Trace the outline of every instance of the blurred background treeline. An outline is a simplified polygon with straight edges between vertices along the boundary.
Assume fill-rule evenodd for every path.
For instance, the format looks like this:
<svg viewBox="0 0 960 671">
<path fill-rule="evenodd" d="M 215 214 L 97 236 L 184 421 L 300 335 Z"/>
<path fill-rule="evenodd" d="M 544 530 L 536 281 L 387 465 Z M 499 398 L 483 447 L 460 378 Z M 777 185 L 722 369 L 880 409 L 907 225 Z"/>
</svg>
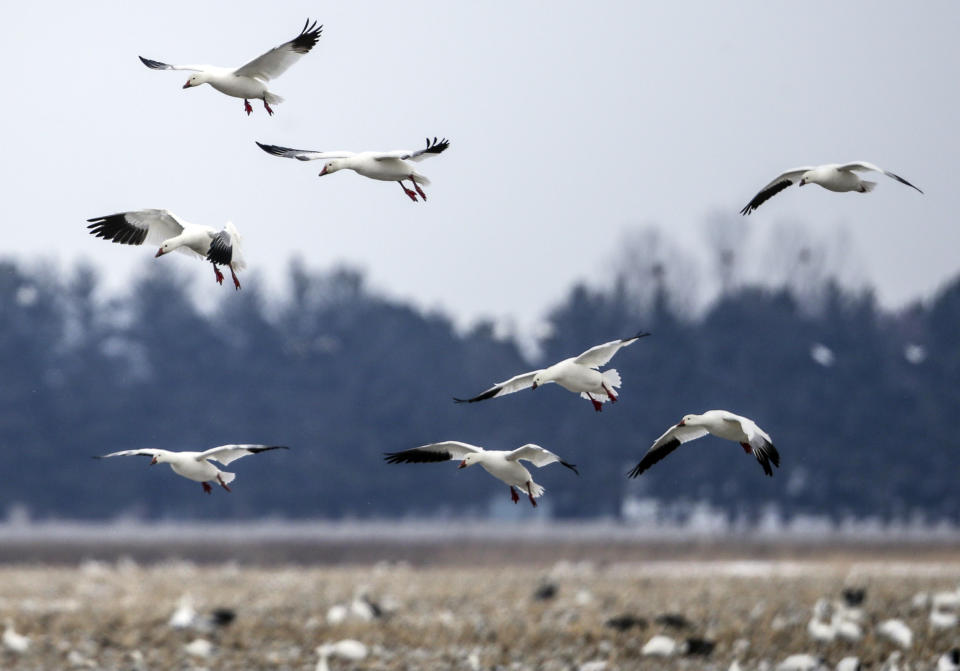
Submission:
<svg viewBox="0 0 960 671">
<path fill-rule="evenodd" d="M 563 289 L 535 337 L 522 340 L 502 325 L 482 321 L 461 329 L 443 312 L 424 311 L 367 286 L 363 272 L 347 266 L 317 271 L 293 260 L 282 292 L 263 292 L 256 272 L 245 275 L 243 291 L 222 290 L 213 306 L 198 307 L 191 298 L 192 275 L 164 262 L 149 262 L 123 295 L 104 295 L 96 272 L 82 264 L 63 272 L 10 260 L 0 261 L 0 447 L 3 451 L 0 509 L 26 511 L 36 518 L 350 518 L 541 515 L 562 518 L 616 518 L 648 509 L 684 511 L 706 503 L 732 520 L 754 521 L 774 509 L 778 514 L 956 523 L 960 502 L 955 418 L 960 410 L 960 278 L 949 282 L 932 298 L 893 312 L 880 308 L 870 287 L 837 282 L 846 260 L 804 233 L 779 239 L 775 265 L 761 265 L 736 226 L 715 226 L 710 246 L 716 257 L 699 264 L 653 229 L 636 229 L 623 237 L 604 277 Z M 510 505 L 508 489 L 480 472 L 456 470 L 452 464 L 386 465 L 381 454 L 443 439 L 458 439 L 502 450 L 533 441 L 580 465 L 581 476 L 552 467 L 535 473 L 548 492 L 539 510 Z M 450 398 L 475 394 L 497 381 L 641 330 L 655 334 L 620 352 L 612 363 L 623 376 L 622 401 L 595 414 L 587 401 L 554 386 L 477 404 L 455 405 Z M 636 481 L 624 477 L 653 440 L 683 413 L 722 407 L 754 418 L 771 433 L 782 455 L 782 468 L 770 479 L 736 447 L 710 438 L 686 446 Z M 203 449 L 229 442 L 284 444 L 293 448 L 237 462 L 234 492 L 203 496 L 200 487 L 138 458 L 97 461 L 90 456 L 127 448 Z M 717 288 L 709 300 L 697 302 L 698 282 Z M 197 264 L 195 273 L 211 283 L 209 269 Z M 516 272 L 491 262 L 491 272 Z"/>
</svg>

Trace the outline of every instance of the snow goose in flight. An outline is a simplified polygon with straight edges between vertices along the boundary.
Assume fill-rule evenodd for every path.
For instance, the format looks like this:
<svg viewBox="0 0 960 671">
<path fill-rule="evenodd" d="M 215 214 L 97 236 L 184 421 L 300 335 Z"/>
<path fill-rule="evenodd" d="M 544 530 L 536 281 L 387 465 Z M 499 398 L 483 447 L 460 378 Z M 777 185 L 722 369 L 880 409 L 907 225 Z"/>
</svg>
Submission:
<svg viewBox="0 0 960 671">
<path fill-rule="evenodd" d="M 427 138 L 425 148 L 417 150 L 397 150 L 385 152 L 371 151 L 356 153 L 348 151 L 318 151 L 294 149 L 257 142 L 258 146 L 266 152 L 276 156 L 298 159 L 302 161 L 327 160 L 318 176 L 327 175 L 342 169 L 352 170 L 361 175 L 376 180 L 398 182 L 408 197 L 417 203 L 417 193 L 425 202 L 427 198 L 420 185 L 430 185 L 430 179 L 416 172 L 413 166 L 408 161 L 418 162 L 441 153 L 447 149 L 450 143 L 446 138 L 439 140 L 435 137 L 431 140 Z M 417 192 L 409 189 L 403 184 L 403 180 L 410 180 Z"/>
<path fill-rule="evenodd" d="M 669 429 L 654 442 L 642 459 L 627 475 L 632 478 L 639 476 L 651 466 L 661 460 L 682 444 L 709 434 L 739 443 L 747 454 L 753 454 L 762 467 L 766 475 L 772 476 L 773 472 L 770 463 L 779 468 L 780 457 L 769 435 L 749 419 L 724 410 L 710 410 L 700 415 L 694 414 L 685 415 L 679 423 Z"/>
<path fill-rule="evenodd" d="M 579 474 L 575 465 L 568 463 L 555 454 L 535 444 L 526 444 L 512 451 L 485 450 L 480 447 L 457 441 L 446 441 L 392 453 L 385 453 L 385 458 L 388 463 L 421 463 L 460 460 L 459 468 L 464 468 L 478 463 L 489 473 L 510 486 L 511 499 L 516 504 L 519 499 L 515 486 L 526 492 L 532 506 L 537 506 L 535 499 L 541 497 L 545 491 L 543 487 L 534 482 L 530 473 L 519 461 L 526 460 L 539 468 L 557 462 Z"/>
<path fill-rule="evenodd" d="M 844 164 L 831 164 L 802 167 L 786 171 L 775 178 L 758 192 L 748 204 L 739 212 L 743 215 L 748 215 L 770 198 L 793 184 L 803 185 L 811 183 L 819 185 L 828 190 L 836 192 L 856 191 L 862 193 L 868 193 L 876 186 L 876 182 L 861 180 L 857 172 L 866 171 L 880 172 L 922 193 L 919 188 L 897 175 L 866 161 L 857 161 Z"/>
<path fill-rule="evenodd" d="M 212 448 L 202 452 L 190 451 L 177 452 L 160 449 L 125 450 L 111 453 L 95 458 L 105 458 L 121 456 L 152 456 L 150 464 L 168 463 L 174 472 L 188 479 L 201 483 L 204 491 L 209 494 L 212 490 L 209 481 L 217 481 L 227 492 L 231 491 L 228 486 L 236 477 L 234 473 L 221 471 L 210 462 L 217 461 L 225 466 L 242 457 L 276 449 L 290 449 L 285 446 L 271 446 L 247 444 L 230 444 Z"/>
<path fill-rule="evenodd" d="M 209 226 L 189 224 L 170 211 L 159 209 L 146 209 L 121 213 L 88 219 L 91 234 L 120 244 L 140 245 L 147 241 L 162 244 L 154 257 L 159 257 L 171 251 L 177 250 L 191 255 L 195 254 L 210 261 L 214 268 L 216 281 L 222 285 L 224 277 L 217 265 L 228 265 L 237 291 L 241 287 L 235 271 L 242 270 L 245 266 L 241 249 L 242 239 L 234 225 L 227 221 L 223 230 L 217 231 Z"/>
<path fill-rule="evenodd" d="M 197 72 L 184 83 L 184 89 L 207 83 L 217 90 L 229 96 L 244 99 L 244 109 L 248 115 L 253 111 L 248 99 L 261 99 L 268 114 L 274 115 L 270 105 L 281 103 L 283 98 L 267 90 L 267 81 L 281 75 L 303 55 L 307 53 L 316 45 L 323 27 L 308 19 L 299 35 L 293 39 L 276 47 L 238 68 L 221 67 L 208 65 L 174 65 L 139 57 L 143 64 L 152 69 L 165 70 L 185 70 Z"/>
<path fill-rule="evenodd" d="M 599 367 L 606 365 L 620 349 L 630 345 L 639 339 L 652 334 L 641 332 L 634 336 L 608 342 L 591 348 L 576 357 L 565 359 L 544 369 L 524 373 L 497 384 L 473 398 L 465 399 L 453 398 L 458 403 L 471 403 L 505 395 L 529 388 L 535 389 L 539 386 L 553 382 L 574 393 L 579 393 L 581 397 L 591 401 L 596 411 L 601 412 L 603 403 L 609 400 L 615 403 L 620 396 L 613 390 L 621 387 L 621 379 L 616 369 L 610 369 L 600 372 Z"/>
</svg>

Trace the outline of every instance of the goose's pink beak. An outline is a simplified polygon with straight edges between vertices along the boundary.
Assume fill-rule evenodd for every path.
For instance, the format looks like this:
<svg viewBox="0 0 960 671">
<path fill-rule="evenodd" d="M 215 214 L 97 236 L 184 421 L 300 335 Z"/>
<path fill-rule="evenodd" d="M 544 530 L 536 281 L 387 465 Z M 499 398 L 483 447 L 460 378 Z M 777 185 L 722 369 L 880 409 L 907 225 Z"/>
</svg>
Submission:
<svg viewBox="0 0 960 671">
<path fill-rule="evenodd" d="M 155 256 L 155 258 L 162 256 L 164 253 L 162 246 L 157 252 Z"/>
<path fill-rule="evenodd" d="M 685 420 L 681 420 L 678 424 L 678 425 L 676 426 L 681 427 L 685 426 Z"/>
<path fill-rule="evenodd" d="M 458 469 L 460 469 L 465 468 L 467 465 L 465 460 L 464 460 L 459 464 Z"/>
<path fill-rule="evenodd" d="M 184 89 L 189 88 L 192 86 L 189 80 L 181 87 Z"/>
<path fill-rule="evenodd" d="M 538 386 L 539 385 L 535 382 L 533 382 L 531 388 L 535 390 Z"/>
<path fill-rule="evenodd" d="M 150 464 L 150 465 L 154 465 L 158 463 L 157 460 L 157 456 L 154 456 L 151 461 Z"/>
<path fill-rule="evenodd" d="M 319 176 L 324 176 L 327 172 L 327 167 L 326 164 L 318 175 Z"/>
</svg>

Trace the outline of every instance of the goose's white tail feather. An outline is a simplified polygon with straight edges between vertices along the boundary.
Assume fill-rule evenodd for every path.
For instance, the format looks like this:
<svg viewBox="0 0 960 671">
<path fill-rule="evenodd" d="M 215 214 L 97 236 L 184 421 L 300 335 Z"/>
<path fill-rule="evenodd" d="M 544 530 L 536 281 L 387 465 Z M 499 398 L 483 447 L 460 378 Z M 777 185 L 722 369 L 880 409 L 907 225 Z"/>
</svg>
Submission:
<svg viewBox="0 0 960 671">
<path fill-rule="evenodd" d="M 234 225 L 228 221 L 225 225 L 225 229 L 231 237 L 232 251 L 232 257 L 231 266 L 236 270 L 243 270 L 246 266 L 242 248 L 242 237 Z"/>
<path fill-rule="evenodd" d="M 284 98 L 278 95 L 274 94 L 270 92 L 265 92 L 263 100 L 268 104 L 278 104 L 284 102 Z"/>
<path fill-rule="evenodd" d="M 414 176 L 417 182 L 422 185 L 427 186 L 431 185 L 431 181 L 425 176 L 415 172 Z"/>
<path fill-rule="evenodd" d="M 614 388 L 619 388 L 621 385 L 621 379 L 617 369 L 610 369 L 603 371 L 602 376 L 605 385 Z"/>
<path fill-rule="evenodd" d="M 224 472 L 219 472 L 219 476 L 223 483 L 228 484 L 234 481 L 236 477 L 236 474 L 231 472 Z"/>
<path fill-rule="evenodd" d="M 531 480 L 530 488 L 530 492 L 534 498 L 538 498 L 542 497 L 545 492 L 545 488 L 542 486 L 532 481 Z M 522 487 L 525 494 L 526 492 L 526 487 Z"/>
<path fill-rule="evenodd" d="M 602 377 L 604 385 L 611 390 L 620 388 L 621 383 L 621 379 L 616 369 L 610 369 L 602 372 Z M 605 392 L 601 392 L 589 394 L 583 391 L 579 396 L 584 399 L 605 403 L 610 400 L 608 396 Z"/>
<path fill-rule="evenodd" d="M 860 185 L 860 192 L 864 193 L 868 193 L 872 191 L 875 187 L 877 183 L 876 182 L 861 180 Z"/>
</svg>

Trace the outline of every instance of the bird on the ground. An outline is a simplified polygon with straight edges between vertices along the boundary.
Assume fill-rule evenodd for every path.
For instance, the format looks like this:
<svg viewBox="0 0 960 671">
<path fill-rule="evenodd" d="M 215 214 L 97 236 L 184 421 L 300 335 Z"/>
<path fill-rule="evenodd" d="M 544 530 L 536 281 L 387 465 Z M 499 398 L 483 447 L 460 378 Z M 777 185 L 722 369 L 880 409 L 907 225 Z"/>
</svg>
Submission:
<svg viewBox="0 0 960 671">
<path fill-rule="evenodd" d="M 185 70 L 197 72 L 184 83 L 184 89 L 207 83 L 220 92 L 230 96 L 243 99 L 245 112 L 249 115 L 253 111 L 248 99 L 261 99 L 268 114 L 274 115 L 270 104 L 283 103 L 283 98 L 269 91 L 267 81 L 279 76 L 316 45 L 323 27 L 308 19 L 298 36 L 270 50 L 238 68 L 223 67 L 210 65 L 173 65 L 145 58 L 138 57 L 148 68 L 160 70 Z"/>
<path fill-rule="evenodd" d="M 557 462 L 578 474 L 576 466 L 565 461 L 555 454 L 535 444 L 526 444 L 512 451 L 489 450 L 459 441 L 444 441 L 393 453 L 385 453 L 385 460 L 389 463 L 422 463 L 460 460 L 459 469 L 477 464 L 481 465 L 488 473 L 506 483 L 510 488 L 511 499 L 515 504 L 520 500 L 515 487 L 520 489 L 526 493 L 532 506 L 537 507 L 536 499 L 542 496 L 545 490 L 542 486 L 534 482 L 530 473 L 519 461 L 526 460 L 539 468 Z"/>
<path fill-rule="evenodd" d="M 608 369 L 601 372 L 599 368 L 607 364 L 620 349 L 632 344 L 641 338 L 652 335 L 642 331 L 634 336 L 612 341 L 592 347 L 578 356 L 563 360 L 546 368 L 521 374 L 499 383 L 474 397 L 466 399 L 454 398 L 456 403 L 472 403 L 502 396 L 529 388 L 535 389 L 542 385 L 555 382 L 569 391 L 580 394 L 582 398 L 590 400 L 595 410 L 599 413 L 606 401 L 615 402 L 619 399 L 620 375 L 616 369 Z"/>
<path fill-rule="evenodd" d="M 427 177 L 417 172 L 409 161 L 418 162 L 439 154 L 446 150 L 450 143 L 446 138 L 439 140 L 435 137 L 426 139 L 426 146 L 418 150 L 368 151 L 356 153 L 349 151 L 324 151 L 302 150 L 256 142 L 258 146 L 271 155 L 296 159 L 302 161 L 327 160 L 318 176 L 328 175 L 343 169 L 352 170 L 361 176 L 380 181 L 394 181 L 399 183 L 405 193 L 413 202 L 417 202 L 417 194 L 426 202 L 427 196 L 420 186 L 432 183 Z M 409 180 L 416 191 L 408 188 L 403 184 L 403 180 Z"/>
<path fill-rule="evenodd" d="M 773 472 L 771 466 L 779 467 L 780 461 L 779 454 L 768 434 L 757 426 L 754 421 L 725 410 L 711 410 L 699 415 L 693 414 L 685 415 L 679 423 L 669 429 L 655 441 L 638 464 L 629 472 L 628 477 L 635 478 L 661 460 L 682 444 L 709 434 L 739 443 L 747 454 L 753 454 L 767 475 L 772 476 Z"/>
<path fill-rule="evenodd" d="M 876 186 L 876 182 L 862 180 L 856 172 L 871 171 L 880 172 L 922 193 L 919 188 L 897 175 L 866 161 L 857 161 L 844 164 L 827 164 L 819 166 L 809 166 L 796 168 L 783 172 L 762 188 L 740 212 L 743 215 L 748 215 L 769 199 L 795 183 L 802 187 L 807 184 L 816 184 L 830 191 L 839 192 L 855 191 L 861 193 L 868 193 Z"/>
<path fill-rule="evenodd" d="M 290 449 L 285 446 L 275 446 L 244 444 L 230 444 L 212 448 L 202 452 L 190 451 L 179 452 L 160 449 L 139 449 L 119 451 L 100 456 L 95 458 L 105 458 L 121 456 L 151 456 L 151 464 L 168 463 L 174 472 L 188 479 L 201 483 L 203 490 L 209 494 L 212 490 L 209 481 L 215 481 L 227 491 L 232 491 L 228 485 L 237 477 L 234 473 L 222 471 L 209 462 L 216 461 L 225 466 L 242 457 L 276 449 Z"/>
<path fill-rule="evenodd" d="M 161 243 L 155 257 L 160 257 L 172 251 L 195 255 L 210 261 L 214 268 L 216 281 L 221 285 L 224 278 L 217 265 L 229 267 L 236 290 L 241 288 L 236 272 L 246 267 L 242 252 L 242 238 L 234 225 L 228 221 L 220 232 L 209 226 L 192 224 L 181 219 L 172 212 L 162 209 L 145 209 L 120 213 L 88 219 L 90 234 L 120 244 L 141 245 L 145 242 Z"/>
</svg>

